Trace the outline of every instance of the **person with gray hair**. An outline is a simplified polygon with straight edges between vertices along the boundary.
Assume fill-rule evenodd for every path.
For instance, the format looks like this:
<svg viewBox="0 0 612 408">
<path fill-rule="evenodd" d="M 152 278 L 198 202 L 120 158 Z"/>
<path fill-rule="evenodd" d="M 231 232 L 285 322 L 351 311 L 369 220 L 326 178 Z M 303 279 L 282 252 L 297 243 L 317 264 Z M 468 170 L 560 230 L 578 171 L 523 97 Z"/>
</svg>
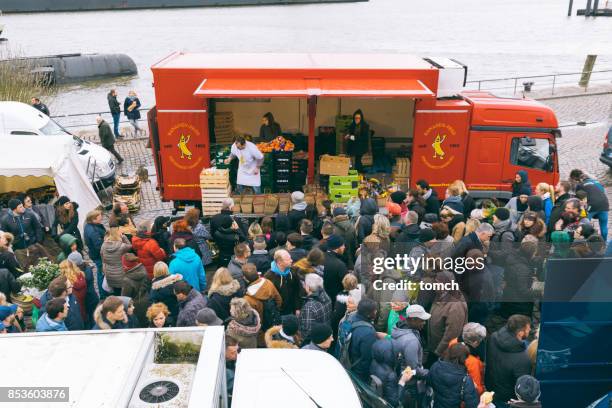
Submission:
<svg viewBox="0 0 612 408">
<path fill-rule="evenodd" d="M 458 242 L 452 255 L 453 258 L 465 257 L 468 251 L 472 249 L 478 249 L 484 253 L 487 251 L 488 245 L 495 231 L 493 227 L 487 223 L 481 223 L 474 232 L 472 232 L 465 236 Z"/>
<path fill-rule="evenodd" d="M 461 337 L 454 339 L 449 342 L 449 350 L 454 344 L 461 343 L 467 346 L 469 350 L 469 354 L 464 363 L 468 373 L 474 384 L 479 395 L 485 391 L 484 379 L 483 375 L 484 371 L 484 363 L 480 357 L 483 354 L 484 348 L 480 346 L 486 337 L 486 328 L 481 324 L 473 322 L 470 322 L 464 325 Z"/>
<path fill-rule="evenodd" d="M 418 223 L 418 214 L 414 211 L 408 211 L 403 219 L 403 224 L 398 235 L 397 234 L 396 243 L 401 243 L 418 242 L 419 237 L 420 233 L 420 227 Z"/>
<path fill-rule="evenodd" d="M 317 273 L 310 273 L 306 275 L 303 285 L 303 287 L 307 295 L 299 315 L 299 320 L 300 332 L 304 340 L 303 344 L 307 344 L 310 340 L 310 334 L 313 324 L 318 323 L 325 324 L 331 327 L 332 313 L 332 304 L 330 299 L 323 287 L 323 279 Z"/>
<path fill-rule="evenodd" d="M 115 156 L 119 164 L 123 162 L 124 160 L 114 147 L 115 141 L 115 136 L 114 136 L 110 126 L 100 115 L 96 119 L 98 126 L 98 130 L 100 142 L 102 146 L 108 151 Z"/>
</svg>

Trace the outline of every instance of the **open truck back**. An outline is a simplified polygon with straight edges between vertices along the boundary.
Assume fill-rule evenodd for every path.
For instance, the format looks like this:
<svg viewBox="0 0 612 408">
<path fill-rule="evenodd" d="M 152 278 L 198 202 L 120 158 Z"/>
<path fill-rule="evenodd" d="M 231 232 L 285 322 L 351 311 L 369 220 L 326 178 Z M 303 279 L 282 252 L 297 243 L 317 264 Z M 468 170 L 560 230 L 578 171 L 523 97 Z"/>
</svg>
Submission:
<svg viewBox="0 0 612 408">
<path fill-rule="evenodd" d="M 557 120 L 551 109 L 535 101 L 525 99 L 499 98 L 487 93 L 463 91 L 468 68 L 446 58 L 424 58 L 400 54 L 385 55 L 335 54 L 194 54 L 174 53 L 152 66 L 157 108 L 150 113 L 151 139 L 162 199 L 180 201 L 200 201 L 199 174 L 202 168 L 209 166 L 211 145 L 233 143 L 219 127 L 222 119 L 215 120 L 217 113 L 231 113 L 235 133 L 257 134 L 263 113 L 272 112 L 282 127 L 307 136 L 308 166 L 308 182 L 313 183 L 317 166 L 315 147 L 327 135 L 320 130 L 335 125 L 337 120 L 361 109 L 375 136 L 383 141 L 386 156 L 409 157 L 411 165 L 408 183 L 401 188 L 413 187 L 418 179 L 426 179 L 442 196 L 447 185 L 458 178 L 464 180 L 472 196 L 509 198 L 514 174 L 520 169 L 526 170 L 534 186 L 539 182 L 555 184 L 559 177 L 555 138 L 560 135 Z M 336 153 L 342 153 L 342 134 L 335 134 Z"/>
</svg>

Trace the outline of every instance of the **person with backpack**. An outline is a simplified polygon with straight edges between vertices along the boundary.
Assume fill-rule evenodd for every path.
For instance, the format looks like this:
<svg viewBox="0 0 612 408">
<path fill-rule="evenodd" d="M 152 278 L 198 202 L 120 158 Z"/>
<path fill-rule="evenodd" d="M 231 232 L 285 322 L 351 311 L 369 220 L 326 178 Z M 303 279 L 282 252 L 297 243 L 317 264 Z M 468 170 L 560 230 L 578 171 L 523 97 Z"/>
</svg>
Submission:
<svg viewBox="0 0 612 408">
<path fill-rule="evenodd" d="M 360 301 L 356 312 L 349 315 L 340 323 L 338 335 L 338 342 L 340 350 L 340 361 L 346 369 L 350 370 L 362 380 L 369 383 L 370 367 L 372 359 L 372 348 L 374 344 L 378 339 L 378 335 L 372 323 L 376 317 L 378 306 L 376 302 L 368 298 L 365 298 Z"/>
<path fill-rule="evenodd" d="M 303 305 L 299 313 L 300 331 L 305 343 L 310 340 L 311 331 L 314 323 L 323 323 L 331 327 L 332 311 L 332 305 L 329 297 L 323 287 L 323 279 L 318 274 L 312 273 L 305 276 L 303 287 L 306 293 Z"/>
<path fill-rule="evenodd" d="M 494 262 L 499 265 L 504 263 L 512 249 L 512 243 L 518 242 L 518 232 L 516 226 L 511 223 L 510 216 L 510 211 L 504 207 L 496 208 L 493 218 L 493 223 L 494 233 L 491 239 L 491 245 L 489 249 L 489 254 Z"/>
<path fill-rule="evenodd" d="M 312 327 L 310 334 L 310 341 L 301 349 L 306 350 L 311 350 L 327 352 L 330 348 L 334 339 L 331 327 L 327 324 L 319 323 L 315 323 Z"/>
<path fill-rule="evenodd" d="M 244 276 L 248 284 L 244 298 L 258 313 L 262 318 L 262 329 L 266 330 L 275 325 L 279 324 L 280 320 L 280 311 L 282 304 L 282 299 L 274 284 L 269 280 L 264 277 L 260 277 L 255 265 L 251 263 L 247 263 L 242 270 Z"/>
<path fill-rule="evenodd" d="M 461 343 L 457 343 L 450 347 L 444 354 L 443 358 L 433 364 L 426 378 L 427 384 L 433 388 L 433 408 L 455 408 L 459 407 L 470 408 L 477 408 L 479 404 L 479 396 L 472 380 L 466 371 L 465 362 L 469 355 L 469 350 L 467 346 Z"/>
<path fill-rule="evenodd" d="M 405 315 L 405 319 L 399 321 L 392 331 L 391 336 L 394 354 L 400 356 L 399 363 L 402 372 L 408 367 L 415 371 L 422 377 L 428 373 L 423 368 L 423 346 L 420 332 L 431 317 L 420 304 L 412 304 L 406 310 Z M 417 378 L 412 378 L 404 387 L 404 394 L 403 401 L 405 407 L 415 408 L 417 405 L 418 392 L 417 387 Z"/>
</svg>

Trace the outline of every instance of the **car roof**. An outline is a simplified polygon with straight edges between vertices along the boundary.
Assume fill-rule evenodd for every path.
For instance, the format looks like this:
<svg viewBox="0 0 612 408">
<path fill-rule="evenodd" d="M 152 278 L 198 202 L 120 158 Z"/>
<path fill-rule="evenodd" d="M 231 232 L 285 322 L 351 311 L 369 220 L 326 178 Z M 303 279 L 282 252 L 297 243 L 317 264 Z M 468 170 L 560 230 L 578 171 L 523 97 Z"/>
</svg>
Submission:
<svg viewBox="0 0 612 408">
<path fill-rule="evenodd" d="M 291 408 L 314 407 L 313 400 L 321 407 L 361 407 L 357 392 L 347 373 L 338 361 L 330 355 L 322 351 L 291 349 L 244 349 L 239 354 L 237 362 L 232 400 L 232 408 L 250 408 L 284 406 L 291 406 Z M 272 388 L 264 385 L 273 384 Z"/>
<path fill-rule="evenodd" d="M 39 129 L 46 125 L 49 121 L 49 117 L 44 114 L 33 107 L 25 103 L 13 101 L 7 101 L 3 102 L 0 102 L 0 113 L 3 117 L 5 122 L 5 127 L 10 128 L 32 128 Z"/>
</svg>

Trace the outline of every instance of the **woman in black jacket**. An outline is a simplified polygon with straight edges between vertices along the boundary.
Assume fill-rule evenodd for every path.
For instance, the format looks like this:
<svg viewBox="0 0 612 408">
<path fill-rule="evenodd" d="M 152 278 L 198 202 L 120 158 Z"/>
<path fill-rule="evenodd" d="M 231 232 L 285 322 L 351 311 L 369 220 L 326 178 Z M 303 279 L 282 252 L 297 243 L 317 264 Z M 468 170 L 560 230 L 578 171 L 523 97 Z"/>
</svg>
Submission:
<svg viewBox="0 0 612 408">
<path fill-rule="evenodd" d="M 165 216 L 159 216 L 155 218 L 151 231 L 151 236 L 165 252 L 168 255 L 173 253 L 173 249 L 170 240 L 170 233 L 168 229 L 170 218 Z"/>
<path fill-rule="evenodd" d="M 136 91 L 130 90 L 124 102 L 124 113 L 132 126 L 134 127 L 135 131 L 135 135 L 142 130 L 141 129 L 138 124 L 138 120 L 141 118 L 140 109 L 141 105 L 140 101 L 135 92 Z"/>
<path fill-rule="evenodd" d="M 233 278 L 229 270 L 223 267 L 218 269 L 213 276 L 213 281 L 208 292 L 208 307 L 214 310 L 217 316 L 224 321 L 230 317 L 230 303 L 233 298 L 242 296 L 240 284 L 237 280 Z"/>
<path fill-rule="evenodd" d="M 151 303 L 155 303 L 160 302 L 166 305 L 170 313 L 170 323 L 175 322 L 178 315 L 178 304 L 174 290 L 174 284 L 182 279 L 182 275 L 178 274 L 169 275 L 168 265 L 164 262 L 160 261 L 154 264 L 153 277 L 149 299 Z"/>
<path fill-rule="evenodd" d="M 463 344 L 457 343 L 449 348 L 445 353 L 444 357 L 433 364 L 427 375 L 427 383 L 433 388 L 434 394 L 434 408 L 454 408 L 462 406 L 466 408 L 476 408 L 479 404 L 479 397 L 474 384 L 467 372 L 465 362 L 469 355 L 469 350 L 467 346 Z"/>
<path fill-rule="evenodd" d="M 219 254 L 218 265 L 223 267 L 227 266 L 233 255 L 235 246 L 240 242 L 245 241 L 245 235 L 235 221 L 230 218 L 223 218 L 220 225 L 214 233 L 213 238 L 219 249 Z"/>
<path fill-rule="evenodd" d="M 370 137 L 370 128 L 368 123 L 366 122 L 362 111 L 359 109 L 353 113 L 353 120 L 348 129 L 348 134 L 344 136 L 348 143 L 347 150 L 350 155 L 354 157 L 354 166 L 357 171 L 361 172 L 363 169 L 361 160 L 363 155 L 369 151 Z"/>
<path fill-rule="evenodd" d="M 58 237 L 65 234 L 69 234 L 77 238 L 79 251 L 82 250 L 82 238 L 78 227 L 79 219 L 78 213 L 77 211 L 79 206 L 76 202 L 71 202 L 69 198 L 65 196 L 60 196 L 56 203 L 56 217 L 52 227 L 52 232 L 53 236 Z M 58 227 L 61 227 L 61 231 L 58 231 Z"/>
<path fill-rule="evenodd" d="M 262 116 L 262 124 L 260 128 L 259 139 L 260 142 L 270 142 L 275 138 L 282 135 L 281 129 L 280 125 L 276 122 L 272 113 L 268 112 Z"/>
</svg>

